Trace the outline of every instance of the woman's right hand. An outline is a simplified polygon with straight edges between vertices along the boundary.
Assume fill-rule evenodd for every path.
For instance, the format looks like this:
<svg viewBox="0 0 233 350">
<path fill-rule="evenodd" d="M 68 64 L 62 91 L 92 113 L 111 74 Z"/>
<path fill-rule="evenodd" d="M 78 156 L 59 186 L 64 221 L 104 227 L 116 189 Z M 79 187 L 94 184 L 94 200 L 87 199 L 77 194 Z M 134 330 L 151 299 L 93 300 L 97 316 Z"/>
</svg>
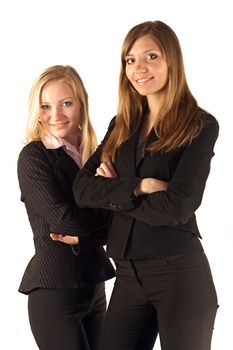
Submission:
<svg viewBox="0 0 233 350">
<path fill-rule="evenodd" d="M 77 245 L 79 242 L 79 238 L 80 237 L 76 236 L 63 235 L 55 233 L 50 233 L 50 236 L 52 240 L 57 241 L 70 245 Z"/>
<path fill-rule="evenodd" d="M 149 194 L 160 191 L 166 191 L 169 184 L 168 182 L 153 178 L 145 178 L 141 180 L 141 181 L 137 186 L 134 191 L 136 196 L 144 195 L 145 194 Z"/>
<path fill-rule="evenodd" d="M 104 162 L 100 164 L 100 165 L 96 170 L 96 176 L 101 176 L 107 178 L 116 178 L 117 176 L 117 174 L 111 162 Z"/>
</svg>

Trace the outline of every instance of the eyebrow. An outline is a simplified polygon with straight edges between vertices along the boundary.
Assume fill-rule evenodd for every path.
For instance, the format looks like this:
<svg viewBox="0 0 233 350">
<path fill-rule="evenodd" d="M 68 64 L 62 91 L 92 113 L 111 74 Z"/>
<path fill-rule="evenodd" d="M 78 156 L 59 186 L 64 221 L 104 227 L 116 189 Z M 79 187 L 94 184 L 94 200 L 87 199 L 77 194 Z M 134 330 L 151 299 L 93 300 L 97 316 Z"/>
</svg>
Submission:
<svg viewBox="0 0 233 350">
<path fill-rule="evenodd" d="M 60 100 L 57 102 L 62 102 L 69 99 L 74 100 L 76 99 L 73 97 L 67 97 L 65 98 Z M 49 104 L 50 103 L 42 100 L 41 99 L 41 103 L 45 103 Z"/>
<path fill-rule="evenodd" d="M 143 50 L 143 54 L 153 51 L 155 51 L 161 53 L 162 53 L 162 52 L 154 48 L 150 48 L 152 49 L 148 49 L 144 51 Z M 133 56 L 136 55 L 130 52 L 129 53 L 125 55 L 125 57 L 129 56 Z"/>
</svg>

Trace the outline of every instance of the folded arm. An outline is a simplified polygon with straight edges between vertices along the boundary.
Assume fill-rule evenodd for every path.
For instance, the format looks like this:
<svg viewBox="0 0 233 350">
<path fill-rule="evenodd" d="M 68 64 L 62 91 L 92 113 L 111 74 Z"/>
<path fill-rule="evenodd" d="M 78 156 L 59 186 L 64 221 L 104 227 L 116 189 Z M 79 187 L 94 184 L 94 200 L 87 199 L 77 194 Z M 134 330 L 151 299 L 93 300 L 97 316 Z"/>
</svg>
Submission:
<svg viewBox="0 0 233 350">
<path fill-rule="evenodd" d="M 77 176 L 74 183 L 73 188 L 75 199 L 81 206 L 96 207 L 101 207 L 110 210 L 120 212 L 154 226 L 185 224 L 198 208 L 202 200 L 206 182 L 209 174 L 211 160 L 214 154 L 213 150 L 218 134 L 219 129 L 218 124 L 215 118 L 211 116 L 203 116 L 203 122 L 204 126 L 199 135 L 194 139 L 192 143 L 184 148 L 178 164 L 169 184 L 159 180 L 150 178 L 145 179 L 141 179 L 137 177 L 126 177 L 104 176 L 104 173 L 97 169 L 101 168 L 107 175 L 110 170 L 98 165 L 100 164 L 101 145 L 97 150 Z M 96 171 L 99 176 L 95 176 Z"/>
</svg>

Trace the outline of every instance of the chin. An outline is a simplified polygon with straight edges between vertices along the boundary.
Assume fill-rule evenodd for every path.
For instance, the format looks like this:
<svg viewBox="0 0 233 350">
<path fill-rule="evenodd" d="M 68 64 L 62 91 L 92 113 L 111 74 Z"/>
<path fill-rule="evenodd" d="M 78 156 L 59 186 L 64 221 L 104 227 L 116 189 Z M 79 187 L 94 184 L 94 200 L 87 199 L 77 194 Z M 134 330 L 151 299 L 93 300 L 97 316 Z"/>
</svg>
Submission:
<svg viewBox="0 0 233 350">
<path fill-rule="evenodd" d="M 143 90 L 138 90 L 138 93 L 142 96 L 146 96 L 150 94 L 150 92 Z"/>
</svg>

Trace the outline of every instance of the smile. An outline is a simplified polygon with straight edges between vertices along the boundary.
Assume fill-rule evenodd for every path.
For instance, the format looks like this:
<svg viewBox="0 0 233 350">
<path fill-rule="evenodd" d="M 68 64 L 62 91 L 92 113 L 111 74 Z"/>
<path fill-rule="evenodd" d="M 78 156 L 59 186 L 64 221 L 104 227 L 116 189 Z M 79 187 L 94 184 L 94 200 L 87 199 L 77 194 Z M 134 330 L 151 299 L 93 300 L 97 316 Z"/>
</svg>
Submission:
<svg viewBox="0 0 233 350">
<path fill-rule="evenodd" d="M 152 77 L 150 78 L 140 78 L 136 80 L 137 83 L 141 85 L 142 85 L 152 80 L 154 78 Z"/>
<path fill-rule="evenodd" d="M 66 122 L 62 123 L 50 124 L 51 127 L 58 128 L 59 129 L 64 127 L 67 126 L 68 122 Z"/>
</svg>

